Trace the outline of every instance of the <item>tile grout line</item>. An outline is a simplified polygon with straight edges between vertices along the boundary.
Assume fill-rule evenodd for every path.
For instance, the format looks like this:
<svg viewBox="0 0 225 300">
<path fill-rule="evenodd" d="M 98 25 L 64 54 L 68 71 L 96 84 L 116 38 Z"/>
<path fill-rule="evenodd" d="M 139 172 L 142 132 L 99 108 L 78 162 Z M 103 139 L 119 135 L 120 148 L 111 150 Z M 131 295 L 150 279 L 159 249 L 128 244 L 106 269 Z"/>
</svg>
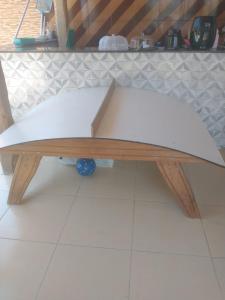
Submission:
<svg viewBox="0 0 225 300">
<path fill-rule="evenodd" d="M 53 250 L 48 262 L 42 278 L 38 287 L 37 290 L 36 294 L 34 298 L 36 300 L 38 299 L 41 288 L 45 279 L 51 263 L 52 261 L 57 248 L 57 244 L 56 244 Z"/>
<path fill-rule="evenodd" d="M 94 246 L 90 244 L 90 245 L 75 244 L 71 243 L 59 243 L 60 246 L 67 246 L 77 248 L 83 248 L 98 249 L 111 250 L 125 252 L 130 252 L 130 248 L 116 248 L 110 247 L 98 246 Z"/>
<path fill-rule="evenodd" d="M 134 249 L 133 252 L 138 253 L 144 253 L 163 255 L 180 256 L 190 257 L 199 258 L 205 258 L 209 259 L 210 257 L 211 256 L 202 255 L 188 254 L 176 252 L 161 251 L 145 250 L 138 249 Z"/>
<path fill-rule="evenodd" d="M 59 243 L 64 229 L 65 227 L 70 214 L 71 214 L 72 209 L 76 202 L 77 197 L 81 196 L 79 193 L 81 186 L 81 185 L 84 180 L 84 178 L 82 178 L 79 184 L 79 186 L 75 194 L 74 196 L 73 194 L 74 199 L 72 202 L 72 203 L 69 210 L 65 221 L 61 229 L 61 231 L 58 238 L 56 244 L 55 242 L 55 246 L 51 255 L 42 279 L 40 283 L 35 296 L 35 300 L 38 300 L 38 298 L 40 294 L 41 288 L 43 284 L 54 256 L 58 246 L 61 245 L 65 245 Z M 76 246 L 74 245 L 69 245 L 72 246 Z M 121 250 L 119 249 L 114 249 L 117 250 Z M 108 249 L 107 247 L 106 249 Z M 123 249 L 122 250 L 123 252 Z"/>
<path fill-rule="evenodd" d="M 74 200 L 73 200 L 69 209 L 66 217 L 65 220 L 64 224 L 63 224 L 61 229 L 57 240 L 54 248 L 51 255 L 47 265 L 45 271 L 41 280 L 34 299 L 37 300 L 38 300 L 40 293 L 42 287 L 45 280 L 50 266 L 52 262 L 60 240 L 65 227 L 68 220 L 69 216 L 71 213 L 73 206 L 75 205 L 79 190 L 80 190 L 80 186 L 83 180 L 81 179 L 79 186 L 74 196 Z"/>
<path fill-rule="evenodd" d="M 4 240 L 15 241 L 28 243 L 39 244 L 52 245 L 56 245 L 56 242 L 45 241 L 29 240 L 16 238 L 12 238 L 4 237 L 0 236 L 0 240 Z"/>
<path fill-rule="evenodd" d="M 181 256 L 190 257 L 201 258 L 205 258 L 210 259 L 210 256 L 202 255 L 189 254 L 176 252 L 161 251 L 145 250 L 137 249 L 133 249 L 133 253 L 145 253 L 162 255 Z M 88 248 L 99 249 L 110 250 L 126 252 L 130 252 L 130 248 L 119 248 L 107 247 L 99 246 L 87 245 L 68 243 L 59 243 L 57 244 L 61 246 L 68 246 L 76 248 L 78 247 L 81 248 Z M 57 242 L 38 241 L 21 239 L 2 237 L 0 235 L 0 240 L 16 241 L 21 242 L 39 244 L 51 245 L 55 245 L 58 243 Z M 225 257 L 211 257 L 214 259 L 221 259 L 225 260 Z"/>
<path fill-rule="evenodd" d="M 135 174 L 134 178 L 133 187 L 133 193 L 132 198 L 133 202 L 132 213 L 132 222 L 131 239 L 130 248 L 129 265 L 129 276 L 128 293 L 128 300 L 132 299 L 131 298 L 131 287 L 132 271 L 133 253 L 133 249 L 134 235 L 135 217 L 135 202 L 136 192 L 137 174 L 137 161 L 136 163 Z"/>
<path fill-rule="evenodd" d="M 210 256 L 204 255 L 200 255 L 190 254 L 175 252 L 161 251 L 145 250 L 137 249 L 133 249 L 133 253 L 145 253 L 163 255 L 180 256 L 191 257 L 202 258 L 206 258 L 210 259 Z M 101 249 L 108 250 L 121 251 L 126 252 L 130 252 L 130 248 L 117 248 L 109 247 L 97 246 L 80 244 L 76 244 L 63 242 L 64 243 L 58 243 L 58 245 L 63 246 L 68 246 L 76 248 L 76 247 L 83 248 Z M 2 237 L 0 235 L 0 240 L 4 240 L 15 241 L 30 243 L 38 244 L 53 245 L 57 245 L 57 242 L 39 241 L 21 239 Z M 225 259 L 224 257 L 213 257 L 211 258 L 220 259 Z"/>
<path fill-rule="evenodd" d="M 214 274 L 218 287 L 219 291 L 220 291 L 221 299 L 221 300 L 224 299 L 223 290 L 219 279 L 217 273 L 214 263 L 212 254 L 209 243 L 205 229 L 203 222 L 202 216 L 201 215 L 201 211 L 200 214 L 201 218 L 200 220 L 202 227 L 203 231 L 206 241 L 207 246 L 209 253 L 209 258 L 211 262 L 212 267 Z"/>
<path fill-rule="evenodd" d="M 190 257 L 201 258 L 205 258 L 210 259 L 210 256 L 202 255 L 187 254 L 183 253 L 173 252 L 157 251 L 149 250 L 133 249 L 133 253 L 145 253 L 162 255 L 181 256 Z M 99 246 L 87 245 L 68 243 L 59 243 L 57 244 L 61 246 L 68 246 L 76 248 L 86 248 L 99 249 L 110 250 L 126 252 L 130 252 L 130 248 L 119 248 L 107 247 Z M 39 244 L 51 245 L 55 245 L 58 243 L 57 242 L 38 241 L 21 239 L 11 238 L 1 237 L 0 235 L 0 240 L 16 241 L 21 242 Z M 214 259 L 225 259 L 224 257 L 211 257 Z"/>
</svg>

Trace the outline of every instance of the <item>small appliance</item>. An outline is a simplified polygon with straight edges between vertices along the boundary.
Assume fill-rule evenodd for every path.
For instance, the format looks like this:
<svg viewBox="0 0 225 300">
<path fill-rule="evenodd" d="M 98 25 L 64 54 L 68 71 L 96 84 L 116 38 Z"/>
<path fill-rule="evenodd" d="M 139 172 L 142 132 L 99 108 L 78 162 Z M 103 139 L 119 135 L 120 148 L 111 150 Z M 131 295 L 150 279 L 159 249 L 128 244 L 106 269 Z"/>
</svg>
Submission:
<svg viewBox="0 0 225 300">
<path fill-rule="evenodd" d="M 172 29 L 174 30 L 169 30 L 167 37 L 166 35 L 165 43 L 165 47 L 170 50 L 173 50 L 181 48 L 183 43 L 183 39 L 182 35 L 181 30 L 180 30 Z"/>
<path fill-rule="evenodd" d="M 191 45 L 193 49 L 204 50 L 212 48 L 213 45 L 215 40 L 217 27 L 216 24 L 216 18 L 212 16 L 199 16 L 194 19 L 190 35 L 190 39 Z"/>
</svg>

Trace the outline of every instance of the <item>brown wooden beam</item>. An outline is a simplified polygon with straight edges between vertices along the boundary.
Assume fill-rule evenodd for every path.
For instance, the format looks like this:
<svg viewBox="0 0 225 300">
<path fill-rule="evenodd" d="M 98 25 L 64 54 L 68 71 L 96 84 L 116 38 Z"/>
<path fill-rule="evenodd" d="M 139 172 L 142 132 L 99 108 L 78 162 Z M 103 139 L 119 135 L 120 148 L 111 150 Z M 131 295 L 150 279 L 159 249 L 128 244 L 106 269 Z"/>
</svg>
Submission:
<svg viewBox="0 0 225 300">
<path fill-rule="evenodd" d="M 19 204 L 22 202 L 23 196 L 29 184 L 36 172 L 37 168 L 38 168 L 41 157 L 37 155 L 33 154 L 32 155 L 26 154 L 20 154 L 18 158 L 10 189 L 8 200 L 9 205 L 10 204 Z"/>
<path fill-rule="evenodd" d="M 9 101 L 8 97 L 8 93 L 4 75 L 1 64 L 1 61 L 0 64 L 0 133 L 1 133 L 14 123 L 12 115 Z M 10 154 L 1 154 L 0 156 L 3 172 L 6 175 L 10 174 L 13 172 L 14 166 L 13 162 L 15 157 L 14 157 Z"/>
<path fill-rule="evenodd" d="M 80 157 L 105 158 L 120 160 L 131 160 L 154 161 L 156 162 L 160 160 L 169 161 L 191 163 L 203 162 L 203 160 L 185 153 L 170 149 L 152 145 L 133 142 L 116 140 L 92 138 L 70 138 L 66 139 L 59 139 L 36 141 L 14 145 L 5 148 L 1 148 L 1 152 L 6 153 L 11 153 L 15 154 L 26 153 L 33 154 L 38 153 L 43 156 L 49 156 Z"/>
<path fill-rule="evenodd" d="M 54 0 L 54 6 L 56 22 L 56 25 L 58 40 L 59 47 L 63 47 L 62 48 L 66 47 L 67 40 L 68 22 L 68 21 L 67 0 Z"/>
<path fill-rule="evenodd" d="M 186 178 L 182 168 L 181 164 L 177 162 L 167 161 L 158 161 L 157 164 L 158 168 L 160 171 L 166 182 L 170 188 L 176 196 L 180 204 L 183 208 L 187 215 L 192 218 L 200 218 L 200 215 L 198 207 L 193 195 L 192 190 L 189 183 Z"/>
</svg>

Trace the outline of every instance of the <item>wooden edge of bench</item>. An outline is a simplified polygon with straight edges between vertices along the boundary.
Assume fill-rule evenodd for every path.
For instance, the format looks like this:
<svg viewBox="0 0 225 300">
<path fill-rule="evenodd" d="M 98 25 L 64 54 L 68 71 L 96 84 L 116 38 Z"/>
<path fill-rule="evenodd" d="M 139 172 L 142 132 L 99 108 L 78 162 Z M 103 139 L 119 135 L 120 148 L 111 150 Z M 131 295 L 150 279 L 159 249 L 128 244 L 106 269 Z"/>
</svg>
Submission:
<svg viewBox="0 0 225 300">
<path fill-rule="evenodd" d="M 107 107 L 109 103 L 115 88 L 115 80 L 113 79 L 109 87 L 105 97 L 94 119 L 91 124 L 91 136 L 94 137 L 99 127 L 101 121 L 103 117 Z"/>
<path fill-rule="evenodd" d="M 167 148 L 155 145 L 129 141 L 97 138 L 66 138 L 62 139 L 58 139 L 35 141 L 15 145 L 3 148 L 0 149 L 0 153 L 23 154 L 21 153 L 36 154 L 43 156 L 53 156 L 76 157 L 84 157 L 121 160 L 135 160 L 152 161 L 167 160 L 188 163 L 205 162 L 205 160 L 186 153 L 181 152 L 177 150 Z"/>
</svg>

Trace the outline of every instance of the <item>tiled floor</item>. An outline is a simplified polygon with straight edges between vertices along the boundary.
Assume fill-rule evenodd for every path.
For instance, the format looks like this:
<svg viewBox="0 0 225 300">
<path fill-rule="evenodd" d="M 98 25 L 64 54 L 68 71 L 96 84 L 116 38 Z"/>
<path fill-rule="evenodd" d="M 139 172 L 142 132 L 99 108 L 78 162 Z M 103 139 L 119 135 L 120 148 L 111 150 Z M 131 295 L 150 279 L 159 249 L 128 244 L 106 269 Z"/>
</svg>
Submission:
<svg viewBox="0 0 225 300">
<path fill-rule="evenodd" d="M 40 167 L 25 196 L 25 204 L 18 206 L 7 206 L 6 201 L 11 178 L 0 174 L 0 300 L 163 300 L 225 300 L 225 170 L 209 165 L 185 166 L 185 170 L 193 188 L 202 216 L 202 220 L 188 219 L 180 209 L 153 163 L 116 162 L 113 169 L 98 168 L 93 178 L 80 178 L 72 167 L 62 165 L 57 159 L 45 158 Z"/>
</svg>

